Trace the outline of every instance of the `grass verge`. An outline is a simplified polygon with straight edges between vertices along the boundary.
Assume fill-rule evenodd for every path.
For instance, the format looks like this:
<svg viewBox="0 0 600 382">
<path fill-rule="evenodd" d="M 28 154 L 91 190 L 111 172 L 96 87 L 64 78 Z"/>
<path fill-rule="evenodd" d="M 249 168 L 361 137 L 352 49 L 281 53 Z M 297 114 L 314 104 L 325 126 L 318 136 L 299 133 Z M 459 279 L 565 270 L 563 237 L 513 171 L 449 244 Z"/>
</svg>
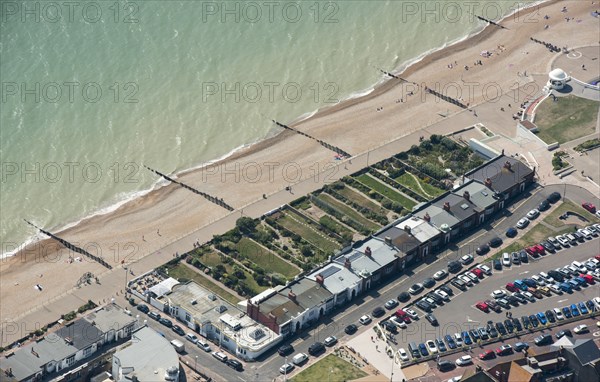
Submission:
<svg viewBox="0 0 600 382">
<path fill-rule="evenodd" d="M 327 379 L 329 381 L 334 382 L 349 381 L 367 376 L 367 373 L 359 369 L 353 365 L 335 355 L 330 354 L 309 367 L 298 374 L 291 379 L 292 382 L 313 382 Z"/>
</svg>

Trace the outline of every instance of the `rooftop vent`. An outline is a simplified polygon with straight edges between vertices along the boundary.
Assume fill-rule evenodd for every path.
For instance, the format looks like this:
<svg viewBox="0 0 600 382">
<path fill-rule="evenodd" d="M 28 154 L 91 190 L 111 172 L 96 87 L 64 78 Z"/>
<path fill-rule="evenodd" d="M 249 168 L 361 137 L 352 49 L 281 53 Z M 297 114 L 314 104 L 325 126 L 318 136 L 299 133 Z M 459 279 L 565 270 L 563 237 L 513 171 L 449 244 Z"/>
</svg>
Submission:
<svg viewBox="0 0 600 382">
<path fill-rule="evenodd" d="M 465 210 L 469 208 L 469 205 L 465 203 L 461 205 L 461 207 L 464 211 Z"/>
</svg>

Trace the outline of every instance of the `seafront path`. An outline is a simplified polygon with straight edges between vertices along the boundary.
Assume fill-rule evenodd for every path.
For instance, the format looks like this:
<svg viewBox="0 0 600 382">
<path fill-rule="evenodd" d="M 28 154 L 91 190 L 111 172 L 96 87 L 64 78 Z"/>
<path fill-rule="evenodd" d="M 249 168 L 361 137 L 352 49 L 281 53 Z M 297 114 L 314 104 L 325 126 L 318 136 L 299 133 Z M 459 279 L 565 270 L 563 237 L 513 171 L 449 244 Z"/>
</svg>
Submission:
<svg viewBox="0 0 600 382">
<path fill-rule="evenodd" d="M 451 106 L 454 110 L 445 118 L 426 127 L 409 129 L 405 126 L 399 126 L 399 131 L 409 131 L 404 135 L 375 147 L 366 147 L 364 152 L 346 160 L 336 162 L 338 167 L 334 177 L 319 176 L 309 178 L 291 186 L 291 192 L 285 189 L 277 191 L 236 210 L 209 224 L 130 264 L 137 275 L 145 273 L 171 260 L 175 253 L 182 254 L 191 250 L 195 242 L 205 243 L 217 234 L 221 234 L 233 228 L 237 219 L 243 215 L 255 218 L 320 188 L 324 185 L 408 149 L 419 142 L 420 137 L 428 138 L 432 134 L 448 135 L 479 123 L 483 124 L 490 130 L 508 140 L 515 136 L 516 121 L 512 120 L 512 111 L 499 111 L 499 104 L 516 104 L 523 102 L 526 92 L 511 91 L 503 95 L 500 100 L 472 106 L 476 113 L 471 110 L 464 110 Z M 78 289 L 73 289 L 20 316 L 3 320 L 0 335 L 0 346 L 6 346 L 22 338 L 33 331 L 59 319 L 61 315 L 78 308 L 89 300 L 102 304 L 108 302 L 113 298 L 121 299 L 126 284 L 127 272 L 120 266 L 99 276 L 100 284 L 87 285 Z M 506 155 L 513 155 L 524 150 L 517 142 L 511 141 L 512 145 L 506 151 Z"/>
</svg>

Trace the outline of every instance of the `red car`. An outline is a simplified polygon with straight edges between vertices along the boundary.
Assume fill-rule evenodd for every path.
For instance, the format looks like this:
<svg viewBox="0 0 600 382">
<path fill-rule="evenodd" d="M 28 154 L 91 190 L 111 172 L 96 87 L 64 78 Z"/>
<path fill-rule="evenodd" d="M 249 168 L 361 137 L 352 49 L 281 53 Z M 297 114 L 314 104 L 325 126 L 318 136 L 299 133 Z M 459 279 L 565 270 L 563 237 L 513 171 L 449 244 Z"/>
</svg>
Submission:
<svg viewBox="0 0 600 382">
<path fill-rule="evenodd" d="M 398 309 L 395 314 L 395 315 L 403 320 L 407 324 L 411 322 L 410 318 L 407 313 L 403 310 L 402 309 Z"/>
<path fill-rule="evenodd" d="M 519 289 L 512 283 L 507 283 L 506 286 L 505 286 L 508 291 L 513 292 L 517 292 Z"/>
<path fill-rule="evenodd" d="M 582 207 L 588 211 L 592 213 L 594 213 L 596 212 L 596 208 L 595 205 L 589 202 L 584 202 L 583 204 L 582 202 Z"/>
<path fill-rule="evenodd" d="M 580 274 L 579 277 L 583 278 L 586 282 L 588 284 L 594 284 L 595 282 L 594 278 L 591 275 L 587 274 Z"/>
<path fill-rule="evenodd" d="M 545 255 L 545 248 L 540 244 L 538 244 L 533 247 L 536 249 L 537 253 L 541 255 Z"/>
<path fill-rule="evenodd" d="M 495 358 L 495 354 L 494 351 L 490 350 L 484 350 L 483 353 L 480 354 L 479 357 L 481 360 L 485 360 Z"/>
<path fill-rule="evenodd" d="M 489 308 L 487 304 L 484 302 L 478 302 L 475 306 L 482 311 L 486 313 L 490 312 L 489 311 Z"/>
<path fill-rule="evenodd" d="M 485 276 L 484 275 L 482 270 L 478 268 L 474 268 L 471 272 L 472 273 L 478 277 L 480 279 L 481 279 Z"/>
<path fill-rule="evenodd" d="M 596 260 L 600 261 L 600 254 L 598 255 L 596 255 L 595 258 Z"/>
<path fill-rule="evenodd" d="M 535 246 L 533 246 L 525 249 L 526 252 L 533 257 L 539 257 L 539 255 Z"/>
</svg>

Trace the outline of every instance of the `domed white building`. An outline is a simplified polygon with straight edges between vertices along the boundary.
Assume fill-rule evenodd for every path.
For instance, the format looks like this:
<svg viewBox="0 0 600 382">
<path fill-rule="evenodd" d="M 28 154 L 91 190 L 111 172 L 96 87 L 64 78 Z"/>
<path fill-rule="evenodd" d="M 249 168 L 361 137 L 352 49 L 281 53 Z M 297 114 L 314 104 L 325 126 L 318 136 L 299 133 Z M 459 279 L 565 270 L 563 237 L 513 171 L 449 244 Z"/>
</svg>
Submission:
<svg viewBox="0 0 600 382">
<path fill-rule="evenodd" d="M 571 78 L 564 70 L 557 68 L 549 72 L 549 79 L 547 83 L 546 87 L 551 90 L 558 90 L 562 89 L 565 85 Z"/>
</svg>

